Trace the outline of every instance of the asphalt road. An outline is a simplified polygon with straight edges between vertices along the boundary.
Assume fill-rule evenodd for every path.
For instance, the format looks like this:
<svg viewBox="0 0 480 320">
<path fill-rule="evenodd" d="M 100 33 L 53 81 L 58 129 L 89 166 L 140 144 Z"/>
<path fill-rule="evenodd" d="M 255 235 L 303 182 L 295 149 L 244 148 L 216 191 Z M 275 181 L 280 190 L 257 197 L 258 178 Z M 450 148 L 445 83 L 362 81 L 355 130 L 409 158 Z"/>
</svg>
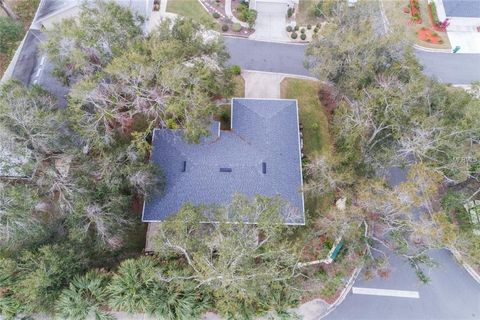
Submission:
<svg viewBox="0 0 480 320">
<path fill-rule="evenodd" d="M 438 266 L 425 270 L 431 281 L 427 284 L 422 284 L 409 264 L 397 257 L 391 256 L 391 262 L 394 267 L 390 275 L 385 279 L 376 277 L 370 280 L 365 280 L 362 274 L 354 283 L 354 287 L 386 289 L 391 290 L 402 290 L 418 292 L 419 298 L 380 296 L 353 294 L 351 290 L 342 304 L 324 319 L 335 320 L 367 319 L 372 320 L 402 319 L 409 320 L 424 319 L 449 320 L 480 319 L 480 287 L 463 268 L 456 264 L 453 256 L 446 250 L 434 250 L 429 254 L 438 264 Z"/>
<path fill-rule="evenodd" d="M 358 277 L 353 286 L 355 288 L 368 288 L 406 291 L 418 294 L 418 298 L 397 297 L 354 294 L 351 289 L 343 302 L 331 313 L 325 319 L 339 320 L 362 319 L 374 320 L 403 319 L 413 320 L 433 319 L 438 320 L 442 319 L 449 320 L 480 319 L 480 287 L 463 267 L 459 266 L 451 253 L 447 250 L 432 250 L 428 255 L 439 265 L 432 267 L 423 268 L 430 280 L 428 284 L 421 283 L 411 266 L 405 261 L 396 256 L 391 252 L 386 252 L 390 258 L 392 269 L 387 278 L 381 278 L 377 276 L 367 281 L 363 273 Z M 388 181 L 390 185 L 397 185 L 406 180 L 407 170 L 393 167 L 389 169 Z M 414 215 L 421 215 L 420 210 L 415 210 Z"/>
<path fill-rule="evenodd" d="M 303 65 L 306 45 L 287 44 L 255 41 L 246 39 L 232 38 L 225 38 L 226 45 L 231 55 L 230 63 L 239 65 L 244 69 L 300 75 L 310 75 Z M 417 56 L 420 62 L 424 67 L 424 72 L 428 75 L 436 78 L 440 81 L 445 83 L 460 84 L 470 84 L 471 82 L 480 80 L 480 54 L 461 54 L 435 53 L 415 50 Z"/>
</svg>

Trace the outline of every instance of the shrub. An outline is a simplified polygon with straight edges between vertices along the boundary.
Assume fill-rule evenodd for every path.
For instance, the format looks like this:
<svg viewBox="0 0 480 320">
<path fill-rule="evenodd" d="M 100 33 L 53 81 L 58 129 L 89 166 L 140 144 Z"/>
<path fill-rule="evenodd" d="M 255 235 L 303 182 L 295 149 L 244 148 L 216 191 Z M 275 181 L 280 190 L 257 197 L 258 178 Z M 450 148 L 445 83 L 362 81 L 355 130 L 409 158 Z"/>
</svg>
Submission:
<svg viewBox="0 0 480 320">
<path fill-rule="evenodd" d="M 320 28 L 321 24 L 320 26 L 320 23 L 317 23 L 316 26 L 318 28 Z"/>
<path fill-rule="evenodd" d="M 227 24 L 223 24 L 222 27 L 221 26 L 223 32 L 225 32 L 229 30 L 229 28 Z"/>
<path fill-rule="evenodd" d="M 303 28 L 299 31 L 303 34 L 307 31 L 305 30 L 307 29 Z"/>
<path fill-rule="evenodd" d="M 434 2 L 430 2 L 432 3 L 429 3 L 429 7 L 431 11 L 432 16 L 434 24 L 439 24 L 440 22 L 438 18 L 438 12 L 437 14 L 436 4 Z"/>
<path fill-rule="evenodd" d="M 232 30 L 236 32 L 237 32 L 241 31 L 242 27 L 240 24 L 241 23 L 234 23 L 232 26 Z"/>
<path fill-rule="evenodd" d="M 319 29 L 318 27 L 315 27 L 313 31 L 314 33 L 318 33 Z"/>
<path fill-rule="evenodd" d="M 232 65 L 231 68 L 232 73 L 235 75 L 240 75 L 241 73 L 241 67 L 238 65 Z"/>
<path fill-rule="evenodd" d="M 290 7 L 289 7 L 287 11 L 287 15 L 289 19 L 293 14 L 294 12 L 294 8 Z"/>
<path fill-rule="evenodd" d="M 291 37 L 293 39 L 297 39 L 298 36 L 296 32 L 292 32 Z"/>
<path fill-rule="evenodd" d="M 288 32 L 292 32 L 293 28 L 291 26 L 287 26 L 286 31 Z"/>
<path fill-rule="evenodd" d="M 306 34 L 304 33 L 303 32 L 300 36 L 301 40 L 306 40 Z"/>
<path fill-rule="evenodd" d="M 313 27 L 309 24 L 307 26 L 308 31 L 309 30 Z"/>
<path fill-rule="evenodd" d="M 299 26 L 297 24 L 294 28 L 294 31 L 298 31 L 299 30 Z"/>
<path fill-rule="evenodd" d="M 213 14 L 212 14 L 215 19 L 216 19 L 220 18 L 220 14 L 217 12 L 213 12 Z"/>
</svg>

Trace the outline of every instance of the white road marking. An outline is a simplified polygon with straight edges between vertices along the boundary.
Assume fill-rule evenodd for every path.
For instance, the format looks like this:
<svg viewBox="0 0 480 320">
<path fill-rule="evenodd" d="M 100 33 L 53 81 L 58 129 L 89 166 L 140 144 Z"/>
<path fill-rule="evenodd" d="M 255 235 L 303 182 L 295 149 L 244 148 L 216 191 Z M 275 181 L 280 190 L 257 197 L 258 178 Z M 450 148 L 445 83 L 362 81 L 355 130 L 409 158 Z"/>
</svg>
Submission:
<svg viewBox="0 0 480 320">
<path fill-rule="evenodd" d="M 44 56 L 46 55 L 42 56 L 42 58 L 40 62 L 40 66 L 43 66 L 44 62 L 45 62 L 46 56 Z"/>
<path fill-rule="evenodd" d="M 37 71 L 36 75 L 35 76 L 37 79 L 38 77 L 42 71 L 43 68 L 41 66 Z"/>
<path fill-rule="evenodd" d="M 383 289 L 365 288 L 353 287 L 352 288 L 352 293 L 355 294 L 371 295 L 382 296 L 398 297 L 409 298 L 416 298 L 416 299 L 420 298 L 418 292 L 416 291 L 391 290 Z"/>
</svg>

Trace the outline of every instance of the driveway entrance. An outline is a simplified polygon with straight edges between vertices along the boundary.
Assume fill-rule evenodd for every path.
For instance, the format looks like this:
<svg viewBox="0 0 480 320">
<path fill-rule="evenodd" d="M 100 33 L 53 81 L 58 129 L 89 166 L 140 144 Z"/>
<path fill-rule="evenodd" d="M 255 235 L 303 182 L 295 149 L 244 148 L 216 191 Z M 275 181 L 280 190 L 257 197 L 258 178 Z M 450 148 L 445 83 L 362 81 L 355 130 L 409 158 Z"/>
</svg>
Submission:
<svg viewBox="0 0 480 320">
<path fill-rule="evenodd" d="M 250 36 L 250 39 L 272 41 L 288 41 L 289 39 L 285 29 L 286 27 L 286 15 L 288 6 L 283 2 L 276 2 L 273 0 L 271 2 L 257 1 L 256 6 L 257 14 L 257 18 L 255 26 L 255 33 Z"/>
</svg>

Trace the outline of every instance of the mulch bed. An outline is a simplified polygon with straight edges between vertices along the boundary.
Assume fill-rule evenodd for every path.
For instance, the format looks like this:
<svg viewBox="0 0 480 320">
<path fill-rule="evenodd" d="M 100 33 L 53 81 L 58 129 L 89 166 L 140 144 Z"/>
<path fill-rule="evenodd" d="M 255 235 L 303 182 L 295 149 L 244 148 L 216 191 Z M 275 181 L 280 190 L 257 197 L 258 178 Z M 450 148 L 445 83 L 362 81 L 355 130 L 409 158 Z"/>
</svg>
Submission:
<svg viewBox="0 0 480 320">
<path fill-rule="evenodd" d="M 439 35 L 434 31 L 428 28 L 422 28 L 417 31 L 417 37 L 422 41 L 428 42 L 434 44 L 441 44 L 444 42 L 443 41 Z"/>
</svg>

